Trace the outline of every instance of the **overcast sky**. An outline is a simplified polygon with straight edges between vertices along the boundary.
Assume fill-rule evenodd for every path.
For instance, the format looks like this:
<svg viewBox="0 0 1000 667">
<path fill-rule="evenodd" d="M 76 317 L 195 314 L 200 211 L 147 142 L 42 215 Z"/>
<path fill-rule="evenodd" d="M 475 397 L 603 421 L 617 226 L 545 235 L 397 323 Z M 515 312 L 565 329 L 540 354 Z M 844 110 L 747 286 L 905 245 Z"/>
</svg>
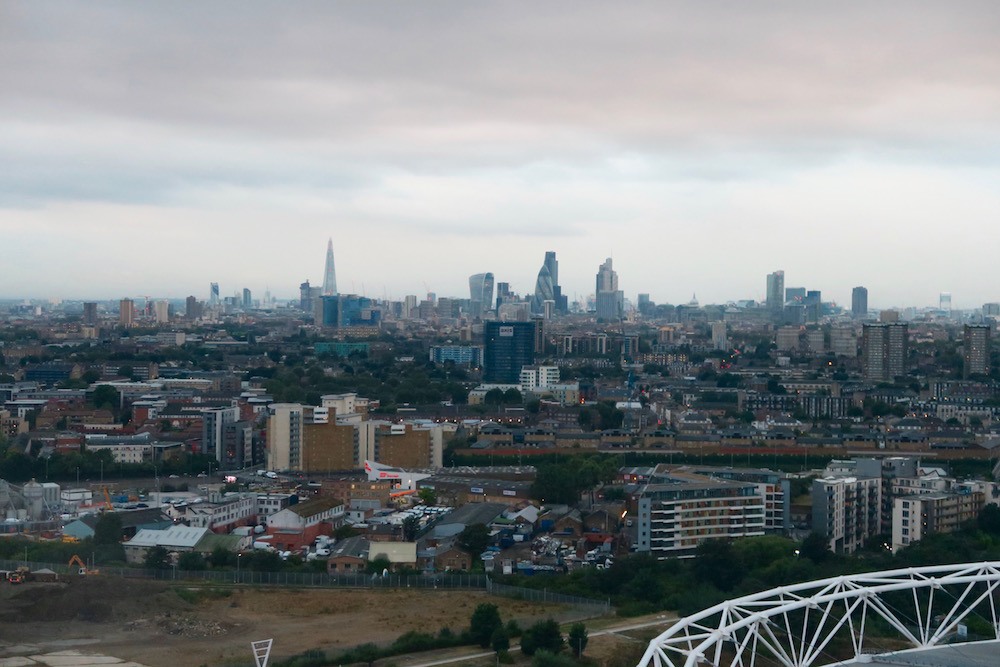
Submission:
<svg viewBox="0 0 1000 667">
<path fill-rule="evenodd" d="M 978 2 L 469 2 L 56 2 L 28 0 L 0 3 L 0 297 L 116 298 L 128 295 L 208 297 L 208 282 L 219 281 L 224 296 L 244 287 L 290 298 L 305 278 L 321 285 L 327 237 L 334 237 L 340 291 L 399 298 L 408 293 L 468 296 L 467 275 L 488 270 L 520 292 L 531 292 L 546 249 L 558 252 L 561 282 L 570 299 L 592 293 L 598 265 L 611 255 L 628 299 L 648 291 L 655 302 L 719 302 L 764 296 L 766 272 L 784 268 L 787 286 L 805 286 L 843 304 L 854 285 L 868 285 L 872 306 L 937 304 L 938 292 L 951 291 L 957 309 L 1000 299 L 1000 2 Z"/>
</svg>

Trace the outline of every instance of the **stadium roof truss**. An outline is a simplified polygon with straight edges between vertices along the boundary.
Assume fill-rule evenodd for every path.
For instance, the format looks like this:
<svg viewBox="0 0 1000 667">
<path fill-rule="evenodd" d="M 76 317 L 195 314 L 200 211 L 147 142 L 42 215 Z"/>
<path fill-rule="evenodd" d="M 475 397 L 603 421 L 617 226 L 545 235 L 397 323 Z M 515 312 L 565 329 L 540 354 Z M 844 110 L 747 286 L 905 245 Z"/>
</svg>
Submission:
<svg viewBox="0 0 1000 667">
<path fill-rule="evenodd" d="M 979 637 L 980 641 L 1000 641 L 996 590 L 1000 584 L 1000 562 L 979 563 L 911 568 L 836 577 L 777 588 L 727 601 L 681 620 L 651 641 L 638 667 L 673 667 L 707 665 L 807 667 L 852 662 L 863 656 L 905 650 L 934 648 L 957 639 L 969 640 L 967 623 L 975 617 L 978 628 L 990 627 L 993 634 Z"/>
</svg>

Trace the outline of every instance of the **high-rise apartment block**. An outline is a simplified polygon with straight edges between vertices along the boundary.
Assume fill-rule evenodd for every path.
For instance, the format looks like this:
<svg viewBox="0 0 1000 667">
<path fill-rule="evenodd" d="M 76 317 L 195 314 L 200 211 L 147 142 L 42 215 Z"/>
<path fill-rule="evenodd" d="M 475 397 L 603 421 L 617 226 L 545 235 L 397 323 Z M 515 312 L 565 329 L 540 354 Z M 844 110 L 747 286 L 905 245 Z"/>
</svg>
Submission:
<svg viewBox="0 0 1000 667">
<path fill-rule="evenodd" d="M 220 303 L 220 291 L 219 284 L 213 281 L 210 285 L 210 291 L 209 302 L 210 306 L 218 306 Z"/>
<path fill-rule="evenodd" d="M 169 322 L 170 316 L 170 311 L 169 302 L 165 300 L 155 301 L 153 305 L 155 323 L 162 324 Z"/>
<path fill-rule="evenodd" d="M 966 378 L 975 375 L 988 375 L 990 370 L 990 355 L 991 329 L 989 325 L 964 325 L 963 373 Z"/>
<path fill-rule="evenodd" d="M 853 358 L 857 358 L 857 338 L 855 329 L 852 327 L 835 327 L 830 330 L 830 348 L 833 355 Z"/>
<path fill-rule="evenodd" d="M 536 350 L 536 340 L 542 322 L 536 320 L 528 322 L 484 322 L 484 339 L 483 380 L 488 383 L 511 384 L 518 384 L 520 380 L 520 372 L 523 367 L 533 364 Z"/>
<path fill-rule="evenodd" d="M 222 469 L 239 469 L 252 463 L 252 446 L 251 425 L 247 422 L 240 422 L 240 408 L 234 407 L 206 409 L 202 414 L 202 453 L 216 459 Z"/>
<path fill-rule="evenodd" d="M 198 320 L 202 315 L 202 305 L 195 296 L 191 295 L 185 299 L 185 317 L 190 320 Z"/>
<path fill-rule="evenodd" d="M 729 345 L 727 331 L 727 326 L 725 321 L 716 321 L 711 324 L 712 342 L 713 349 L 722 351 L 729 350 Z"/>
<path fill-rule="evenodd" d="M 269 415 L 267 427 L 267 470 L 300 470 L 303 439 L 304 408 L 301 404 L 275 403 L 269 407 Z"/>
<path fill-rule="evenodd" d="M 862 367 L 864 378 L 869 381 L 878 382 L 891 382 L 897 377 L 905 374 L 908 349 L 908 325 L 904 323 L 880 323 L 878 324 L 864 324 L 862 336 Z"/>
<path fill-rule="evenodd" d="M 136 312 L 134 300 L 126 298 L 119 301 L 119 323 L 122 328 L 133 328 L 136 324 Z"/>
<path fill-rule="evenodd" d="M 776 346 L 778 351 L 793 351 L 799 348 L 801 329 L 797 326 L 783 326 L 778 329 L 776 333 Z"/>
<path fill-rule="evenodd" d="M 785 280 L 784 270 L 779 270 L 767 275 L 766 286 L 766 306 L 769 310 L 777 312 L 783 308 L 785 300 L 784 288 Z"/>
<path fill-rule="evenodd" d="M 85 325 L 93 325 L 97 324 L 98 319 L 97 306 L 97 302 L 85 302 L 83 305 L 83 316 L 82 320 Z"/>
<path fill-rule="evenodd" d="M 851 313 L 854 318 L 863 318 L 867 316 L 868 310 L 868 289 L 862 286 L 852 288 L 852 308 Z"/>
</svg>

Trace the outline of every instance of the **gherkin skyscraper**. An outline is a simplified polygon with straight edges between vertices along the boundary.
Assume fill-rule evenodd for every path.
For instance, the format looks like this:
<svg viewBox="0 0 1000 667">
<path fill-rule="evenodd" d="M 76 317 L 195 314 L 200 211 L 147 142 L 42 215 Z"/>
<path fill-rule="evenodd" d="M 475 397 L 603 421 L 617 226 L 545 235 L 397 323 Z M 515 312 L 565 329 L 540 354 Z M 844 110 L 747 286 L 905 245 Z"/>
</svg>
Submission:
<svg viewBox="0 0 1000 667">
<path fill-rule="evenodd" d="M 544 262 L 538 274 L 534 293 L 531 299 L 531 311 L 535 314 L 543 314 L 545 310 L 544 303 L 549 300 L 554 302 L 555 312 L 563 314 L 568 312 L 567 299 L 562 293 L 558 278 L 558 263 L 555 251 L 546 251 Z"/>
<path fill-rule="evenodd" d="M 322 291 L 322 296 L 333 296 L 338 294 L 336 279 L 335 267 L 332 240 L 331 237 L 328 242 Z"/>
</svg>

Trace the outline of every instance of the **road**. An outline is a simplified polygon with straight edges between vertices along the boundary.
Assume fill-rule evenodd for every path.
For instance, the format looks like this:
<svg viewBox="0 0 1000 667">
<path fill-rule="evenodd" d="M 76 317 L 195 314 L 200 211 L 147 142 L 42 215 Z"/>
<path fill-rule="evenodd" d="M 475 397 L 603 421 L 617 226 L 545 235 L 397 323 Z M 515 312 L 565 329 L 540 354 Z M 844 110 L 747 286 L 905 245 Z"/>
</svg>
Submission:
<svg viewBox="0 0 1000 667">
<path fill-rule="evenodd" d="M 587 633 L 590 638 L 607 635 L 611 635 L 657 626 L 663 626 L 665 630 L 670 622 L 676 620 L 675 616 L 663 614 L 655 620 L 612 627 Z M 434 667 L 484 658 L 494 657 L 494 651 L 482 651 L 474 653 L 465 653 L 461 655 L 441 658 L 430 661 L 408 664 L 404 663 L 404 667 Z M 520 651 L 520 645 L 512 645 L 510 651 Z M 400 659 L 405 656 L 394 656 L 398 665 Z"/>
</svg>

